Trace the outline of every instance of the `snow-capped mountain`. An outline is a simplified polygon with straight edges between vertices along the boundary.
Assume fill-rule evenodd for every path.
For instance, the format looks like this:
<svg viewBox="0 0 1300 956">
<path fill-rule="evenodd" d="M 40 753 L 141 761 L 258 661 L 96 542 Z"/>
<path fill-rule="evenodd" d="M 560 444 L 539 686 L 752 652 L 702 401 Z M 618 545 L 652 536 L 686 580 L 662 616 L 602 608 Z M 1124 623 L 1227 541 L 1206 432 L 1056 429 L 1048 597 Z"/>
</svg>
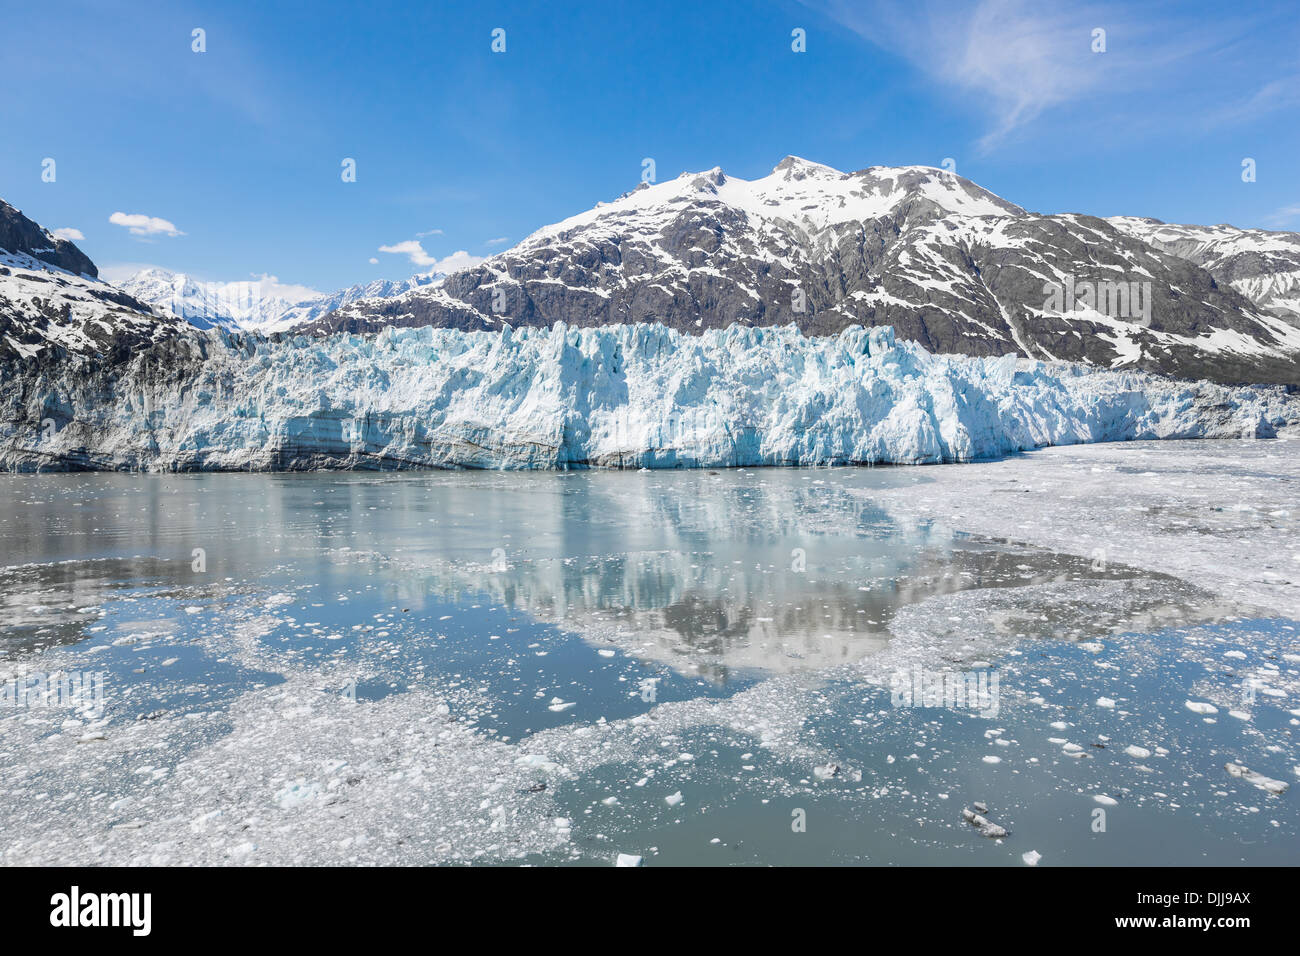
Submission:
<svg viewBox="0 0 1300 956">
<path fill-rule="evenodd" d="M 538 231 L 513 248 L 431 286 L 386 299 L 353 302 L 314 322 L 315 330 L 374 331 L 389 325 L 490 329 L 567 323 L 582 327 L 653 321 L 684 331 L 794 323 L 805 332 L 827 336 L 853 325 L 889 325 L 935 352 L 981 356 L 1008 353 L 1224 381 L 1300 382 L 1300 331 L 1188 259 L 1169 253 L 1099 217 L 1033 214 L 954 174 L 930 167 L 874 167 L 851 174 L 789 156 L 766 177 L 746 182 L 716 169 L 638 188 L 616 200 Z"/>
<path fill-rule="evenodd" d="M 380 279 L 352 286 L 298 303 L 285 313 L 283 327 L 290 328 L 313 321 L 337 309 L 363 300 L 389 298 L 417 289 L 432 286 L 446 277 L 443 273 L 435 272 L 415 275 L 401 280 Z"/>
<path fill-rule="evenodd" d="M 160 268 L 149 268 L 135 273 L 117 284 L 134 297 L 172 315 L 182 318 L 197 328 L 223 327 L 228 329 L 274 333 L 315 320 L 333 310 L 365 298 L 394 296 L 435 282 L 443 276 L 437 273 L 417 275 L 405 280 L 376 280 L 325 294 L 291 299 L 278 294 L 279 284 L 259 281 L 208 282 Z"/>
<path fill-rule="evenodd" d="M 1156 219 L 1120 216 L 1107 219 L 1116 228 L 1140 239 L 1152 247 L 1201 266 L 1221 283 L 1231 286 L 1263 310 L 1300 327 L 1300 233 L 1237 228 L 1229 225 L 1205 226 L 1168 224 Z"/>
<path fill-rule="evenodd" d="M 963 461 L 1046 445 L 1141 438 L 1264 437 L 1300 420 L 1300 398 L 1280 386 L 1228 387 L 1205 382 L 1187 383 L 1142 373 L 1019 359 L 933 356 L 916 344 L 895 341 L 892 330 L 853 328 L 834 336 L 808 337 L 793 328 L 759 329 L 736 326 L 692 336 L 652 324 L 578 330 L 567 327 L 474 332 L 446 329 L 390 329 L 376 335 L 286 336 L 274 339 L 195 331 L 168 344 L 165 363 L 145 351 L 116 368 L 82 355 L 29 377 L 20 393 L 0 385 L 0 466 L 15 470 L 78 468 L 170 470 L 461 467 L 485 468 L 654 467 Z"/>
<path fill-rule="evenodd" d="M 149 343 L 176 333 L 180 324 L 174 319 L 157 317 L 147 305 L 97 278 L 99 272 L 91 260 L 70 241 L 56 237 L 0 199 L 0 360 L 15 357 L 54 361 L 69 352 L 124 355 Z"/>
</svg>

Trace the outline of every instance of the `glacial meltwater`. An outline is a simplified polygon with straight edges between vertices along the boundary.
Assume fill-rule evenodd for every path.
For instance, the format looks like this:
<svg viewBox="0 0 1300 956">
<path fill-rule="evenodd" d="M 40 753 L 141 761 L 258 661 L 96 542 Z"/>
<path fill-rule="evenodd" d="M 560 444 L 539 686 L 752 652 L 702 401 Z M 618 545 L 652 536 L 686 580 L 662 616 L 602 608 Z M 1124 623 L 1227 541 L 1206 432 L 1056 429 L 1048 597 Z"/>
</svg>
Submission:
<svg viewBox="0 0 1300 956">
<path fill-rule="evenodd" d="M 1050 547 L 1034 529 L 1068 527 L 1108 492 L 1104 482 L 1018 487 L 1015 458 L 986 483 L 955 489 L 985 466 L 528 473 L 82 474 L 0 476 L 0 863 L 385 863 L 766 864 L 1284 864 L 1300 858 L 1295 785 L 1300 768 L 1300 634 L 1293 616 L 1161 566 L 1118 558 L 1124 534 L 1157 536 L 1149 511 L 1112 531 L 1115 546 Z M 1019 458 L 1094 475 L 1101 459 Z M 1108 446 L 1108 468 L 1154 446 Z M 1277 481 L 1278 510 L 1296 500 L 1289 471 Z M 997 513 L 1002 534 L 954 512 Z M 1300 579 L 1300 556 L 1281 552 L 1282 573 Z"/>
</svg>

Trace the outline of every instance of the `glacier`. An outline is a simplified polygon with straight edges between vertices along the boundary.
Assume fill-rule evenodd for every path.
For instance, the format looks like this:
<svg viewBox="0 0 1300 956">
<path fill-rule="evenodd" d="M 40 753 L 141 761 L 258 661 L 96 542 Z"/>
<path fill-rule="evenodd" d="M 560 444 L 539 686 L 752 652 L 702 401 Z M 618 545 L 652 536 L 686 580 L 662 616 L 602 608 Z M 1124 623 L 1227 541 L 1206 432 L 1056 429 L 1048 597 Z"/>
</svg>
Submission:
<svg viewBox="0 0 1300 956">
<path fill-rule="evenodd" d="M 580 329 L 557 323 L 552 327 L 470 331 L 433 327 L 395 328 L 363 335 L 277 336 L 198 330 L 137 351 L 116 363 L 68 352 L 54 362 L 25 356 L 0 369 L 2 464 L 9 471 L 102 469 L 156 471 L 459 468 L 512 469 L 724 467 L 728 466 L 941 463 L 993 458 L 1042 446 L 1141 439 L 1269 437 L 1300 420 L 1300 397 L 1281 386 L 1228 386 L 1171 379 L 1148 373 L 1018 358 L 933 355 L 915 343 L 896 340 L 892 328 L 853 326 L 834 336 L 807 336 L 793 326 L 758 328 L 737 325 L 692 335 L 651 323 Z"/>
</svg>

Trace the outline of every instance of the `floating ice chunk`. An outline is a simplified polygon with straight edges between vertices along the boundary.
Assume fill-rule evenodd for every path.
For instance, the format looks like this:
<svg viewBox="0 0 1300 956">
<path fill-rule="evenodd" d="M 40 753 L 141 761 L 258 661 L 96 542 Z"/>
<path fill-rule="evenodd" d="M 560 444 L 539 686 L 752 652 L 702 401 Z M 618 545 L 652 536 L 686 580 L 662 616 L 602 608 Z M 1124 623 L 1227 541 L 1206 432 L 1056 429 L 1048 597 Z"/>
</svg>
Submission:
<svg viewBox="0 0 1300 956">
<path fill-rule="evenodd" d="M 1214 714 L 1218 714 L 1218 708 L 1209 703 L 1188 700 L 1185 704 L 1186 708 L 1192 712 L 1204 715 Z"/>
<path fill-rule="evenodd" d="M 969 809 L 963 809 L 962 816 L 964 821 L 978 828 L 982 836 L 994 839 L 998 839 L 1008 836 L 1008 830 L 994 823 L 984 816 Z"/>
<path fill-rule="evenodd" d="M 544 755 L 540 754 L 528 754 L 517 758 L 516 763 L 521 766 L 548 772 L 558 769 L 558 764 L 554 762 Z"/>
<path fill-rule="evenodd" d="M 675 806 L 681 803 L 683 799 L 682 792 L 678 791 L 666 797 L 665 798 L 665 802 L 670 806 Z"/>
<path fill-rule="evenodd" d="M 835 776 L 839 773 L 839 768 L 835 763 L 831 763 L 824 766 L 819 766 L 814 768 L 814 776 L 819 779 L 829 779 Z"/>
<path fill-rule="evenodd" d="M 1130 745 L 1123 750 L 1128 755 L 1136 758 L 1143 759 L 1151 756 L 1151 751 L 1145 748 L 1135 745 Z"/>
<path fill-rule="evenodd" d="M 1107 697 L 1099 697 L 1096 702 L 1096 706 L 1104 708 L 1113 709 L 1116 705 L 1115 700 Z"/>
<path fill-rule="evenodd" d="M 314 800 L 320 795 L 321 787 L 317 781 L 306 781 L 300 779 L 287 785 L 275 794 L 274 801 L 283 809 L 290 810 Z"/>
<path fill-rule="evenodd" d="M 1031 850 L 1021 855 L 1022 859 L 1026 865 L 1032 866 L 1036 866 L 1042 858 L 1040 854 L 1037 851 Z"/>
<path fill-rule="evenodd" d="M 643 857 L 638 855 L 619 853 L 615 863 L 615 867 L 639 867 L 642 865 Z"/>
<path fill-rule="evenodd" d="M 193 829 L 200 829 L 209 822 L 221 816 L 224 812 L 220 809 L 216 809 L 200 815 L 190 822 Z"/>
<path fill-rule="evenodd" d="M 1280 794 L 1289 789 L 1289 784 L 1281 781 L 1272 779 L 1250 770 L 1245 766 L 1229 762 L 1224 765 L 1229 774 L 1239 777 L 1260 789 L 1273 794 Z"/>
<path fill-rule="evenodd" d="M 1105 806 L 1115 806 L 1119 802 L 1110 796 L 1098 794 L 1093 797 L 1094 801 Z"/>
<path fill-rule="evenodd" d="M 1001 758 L 995 755 L 987 755 L 982 758 L 983 762 L 990 764 L 997 764 L 1001 762 Z"/>
</svg>

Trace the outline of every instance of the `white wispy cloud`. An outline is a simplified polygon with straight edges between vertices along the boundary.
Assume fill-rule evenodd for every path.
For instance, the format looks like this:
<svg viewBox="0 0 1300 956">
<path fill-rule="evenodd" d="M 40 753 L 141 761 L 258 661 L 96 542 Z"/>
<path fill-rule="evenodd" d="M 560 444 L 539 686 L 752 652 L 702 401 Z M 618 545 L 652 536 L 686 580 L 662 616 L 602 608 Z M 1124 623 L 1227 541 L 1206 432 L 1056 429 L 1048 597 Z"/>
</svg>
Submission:
<svg viewBox="0 0 1300 956">
<path fill-rule="evenodd" d="M 412 264 L 428 271 L 449 273 L 474 266 L 484 261 L 484 257 L 474 256 L 463 250 L 459 250 L 441 259 L 427 253 L 419 241 L 414 239 L 379 247 L 378 252 L 406 255 Z"/>
<path fill-rule="evenodd" d="M 484 245 L 493 246 L 499 245 L 510 242 L 509 237 L 502 237 L 498 238 L 487 239 Z"/>
<path fill-rule="evenodd" d="M 438 229 L 432 229 L 427 231 L 416 233 L 416 238 L 419 239 L 435 235 L 442 235 L 444 230 Z"/>
<path fill-rule="evenodd" d="M 1272 226 L 1282 227 L 1300 223 L 1300 203 L 1290 205 L 1280 208 L 1264 218 L 1265 223 Z"/>
<path fill-rule="evenodd" d="M 84 240 L 84 236 L 79 229 L 69 227 L 54 229 L 51 234 L 56 238 L 74 241 Z"/>
<path fill-rule="evenodd" d="M 112 214 L 109 218 L 110 223 L 128 228 L 131 235 L 144 236 L 165 235 L 171 237 L 185 235 L 173 223 L 168 220 L 143 214 L 129 214 L 118 211 Z"/>
<path fill-rule="evenodd" d="M 1062 5 L 1020 0 L 879 0 L 859 4 L 845 0 L 803 0 L 809 6 L 885 50 L 900 55 L 930 80 L 964 95 L 973 106 L 987 110 L 993 123 L 978 145 L 986 149 L 1055 108 L 1107 94 L 1132 95 L 1133 91 L 1178 84 L 1173 70 L 1192 67 L 1188 57 L 1228 45 L 1233 38 L 1218 25 L 1193 24 L 1156 5 L 1136 18 L 1132 10 L 1111 2 Z M 1093 52 L 1093 30 L 1105 30 L 1106 53 Z"/>
<path fill-rule="evenodd" d="M 1206 116 L 1207 125 L 1216 126 L 1253 121 L 1280 110 L 1300 108 L 1300 72 L 1267 82 L 1243 99 L 1210 112 Z"/>
</svg>

